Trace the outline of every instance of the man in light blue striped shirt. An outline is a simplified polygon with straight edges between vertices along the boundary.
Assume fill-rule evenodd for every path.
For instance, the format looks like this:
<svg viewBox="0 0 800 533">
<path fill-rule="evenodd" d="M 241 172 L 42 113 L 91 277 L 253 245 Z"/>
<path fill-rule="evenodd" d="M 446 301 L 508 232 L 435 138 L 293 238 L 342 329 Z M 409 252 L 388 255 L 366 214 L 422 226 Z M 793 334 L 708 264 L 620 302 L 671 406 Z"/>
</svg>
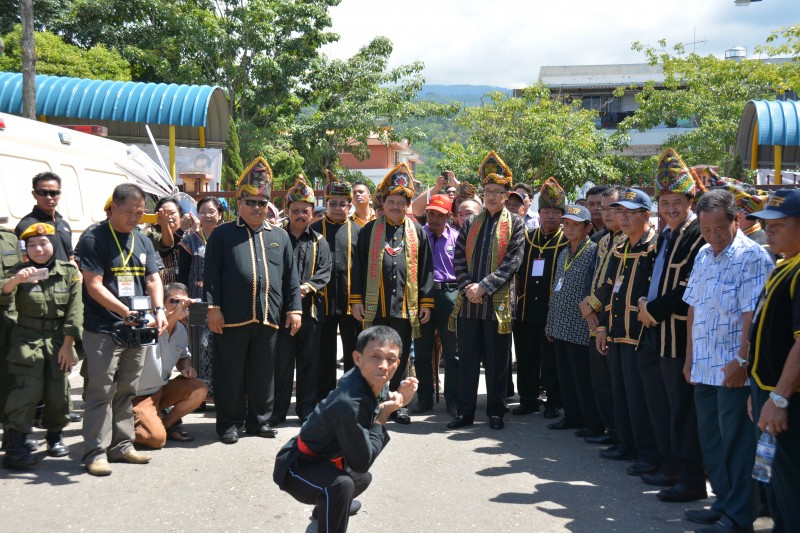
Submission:
<svg viewBox="0 0 800 533">
<path fill-rule="evenodd" d="M 690 520 L 714 526 L 697 531 L 737 531 L 751 529 L 756 516 L 754 482 L 750 475 L 755 453 L 755 439 L 752 423 L 747 416 L 747 341 L 751 319 L 760 293 L 773 266 L 770 256 L 761 246 L 747 238 L 737 227 L 735 197 L 727 191 L 713 189 L 702 196 L 696 207 L 701 233 L 707 243 L 698 253 L 683 299 L 689 304 L 687 353 L 684 371 L 687 381 L 695 385 L 695 400 L 699 438 L 707 472 L 717 498 L 710 510 L 687 510 L 687 516 Z"/>
</svg>

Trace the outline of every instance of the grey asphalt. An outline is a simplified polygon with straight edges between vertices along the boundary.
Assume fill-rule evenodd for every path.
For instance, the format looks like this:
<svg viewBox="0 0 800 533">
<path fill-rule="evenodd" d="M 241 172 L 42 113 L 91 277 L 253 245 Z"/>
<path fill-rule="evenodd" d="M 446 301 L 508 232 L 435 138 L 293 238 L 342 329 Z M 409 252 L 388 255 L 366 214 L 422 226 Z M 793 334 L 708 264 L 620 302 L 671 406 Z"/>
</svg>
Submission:
<svg viewBox="0 0 800 533">
<path fill-rule="evenodd" d="M 449 432 L 443 399 L 428 416 L 415 416 L 410 426 L 388 425 L 392 439 L 372 468 L 373 484 L 360 498 L 364 508 L 350 520 L 350 532 L 392 531 L 397 532 L 467 531 L 690 532 L 695 526 L 682 518 L 684 509 L 709 507 L 711 500 L 682 504 L 659 503 L 655 489 L 624 473 L 629 463 L 598 459 L 599 446 L 589 446 L 569 431 L 549 431 L 541 414 L 516 417 L 508 414 L 504 431 L 491 430 L 485 418 L 485 398 L 481 395 L 476 425 Z M 155 451 L 149 465 L 114 464 L 112 476 L 99 479 L 86 474 L 80 463 L 81 449 L 80 423 L 66 428 L 66 441 L 71 451 L 69 458 L 45 458 L 44 432 L 38 429 L 34 435 L 42 440 L 40 466 L 28 473 L 0 470 L 0 532 L 47 531 L 244 531 L 315 532 L 317 524 L 310 519 L 311 509 L 278 490 L 271 478 L 273 458 L 280 447 L 300 429 L 293 417 L 281 428 L 277 439 L 243 437 L 236 446 L 219 443 L 214 431 L 214 413 L 213 409 L 184 417 L 185 428 L 196 438 L 192 443 L 169 442 L 163 450 Z M 72 373 L 74 400 L 80 406 L 80 377 Z M 756 530 L 768 531 L 772 522 L 762 518 L 756 524 Z"/>
</svg>

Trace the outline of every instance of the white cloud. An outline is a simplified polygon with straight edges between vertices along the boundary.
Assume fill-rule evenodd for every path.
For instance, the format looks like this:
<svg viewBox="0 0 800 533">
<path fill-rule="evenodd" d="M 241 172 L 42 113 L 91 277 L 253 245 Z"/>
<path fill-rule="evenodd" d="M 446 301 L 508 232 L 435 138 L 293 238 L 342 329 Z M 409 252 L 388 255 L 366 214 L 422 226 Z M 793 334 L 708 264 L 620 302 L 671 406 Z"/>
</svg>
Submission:
<svg viewBox="0 0 800 533">
<path fill-rule="evenodd" d="M 394 44 L 391 66 L 419 60 L 425 63 L 424 75 L 428 83 L 447 84 L 465 83 L 518 87 L 535 82 L 540 66 L 642 62 L 645 58 L 629 48 L 636 40 L 655 45 L 659 39 L 666 38 L 670 44 L 705 39 L 707 43 L 697 45 L 697 53 L 722 55 L 725 49 L 742 44 L 752 53 L 754 45 L 763 44 L 770 32 L 799 19 L 798 0 L 765 0 L 744 8 L 734 7 L 734 0 L 431 0 L 406 0 L 400 3 L 381 0 L 342 0 L 340 5 L 331 9 L 334 31 L 341 35 L 340 41 L 325 48 L 327 55 L 338 58 L 349 57 L 376 35 L 387 36 Z"/>
</svg>

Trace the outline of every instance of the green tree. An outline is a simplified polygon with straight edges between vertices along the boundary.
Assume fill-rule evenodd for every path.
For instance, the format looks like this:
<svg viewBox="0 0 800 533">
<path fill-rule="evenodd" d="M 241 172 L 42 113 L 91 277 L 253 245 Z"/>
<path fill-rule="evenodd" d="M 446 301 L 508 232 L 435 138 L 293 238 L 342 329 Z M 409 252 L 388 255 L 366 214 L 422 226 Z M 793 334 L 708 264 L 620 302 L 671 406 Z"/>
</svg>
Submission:
<svg viewBox="0 0 800 533">
<path fill-rule="evenodd" d="M 767 62 L 756 59 L 737 61 L 725 60 L 709 55 L 686 54 L 682 45 L 674 45 L 673 53 L 661 51 L 667 47 L 666 41 L 661 40 L 658 49 L 634 42 L 633 49 L 644 53 L 650 65 L 661 64 L 664 72 L 664 87 L 656 87 L 653 82 L 648 83 L 635 97 L 639 107 L 634 115 L 625 119 L 618 129 L 623 133 L 633 129 L 644 130 L 660 126 L 676 124 L 680 120 L 689 121 L 694 128 L 690 133 L 671 135 L 665 144 L 674 147 L 688 164 L 717 164 L 726 171 L 730 171 L 734 162 L 734 147 L 739 121 L 748 100 L 775 99 L 782 97 L 787 91 L 796 90 L 800 64 L 793 61 Z M 618 89 L 617 94 L 621 94 L 625 89 Z"/>
<path fill-rule="evenodd" d="M 405 139 L 413 142 L 422 131 L 409 128 L 391 127 L 409 119 L 445 113 L 453 106 L 414 101 L 414 96 L 422 87 L 422 64 L 418 62 L 389 69 L 388 64 L 393 48 L 391 41 L 384 37 L 376 37 L 348 60 L 331 60 L 323 56 L 314 61 L 308 87 L 298 93 L 301 99 L 312 104 L 301 112 L 291 130 L 294 146 L 303 157 L 310 177 L 321 177 L 326 169 L 332 169 L 338 161 L 340 152 L 348 151 L 361 160 L 369 155 L 367 140 L 372 135 L 378 134 L 384 143 Z"/>
<path fill-rule="evenodd" d="M 614 143 L 595 127 L 596 111 L 581 109 L 580 102 L 566 103 L 551 97 L 547 88 L 538 84 L 523 90 L 521 97 L 509 97 L 500 93 L 490 93 L 484 106 L 464 109 L 455 119 L 455 125 L 463 130 L 466 141 L 439 142 L 438 147 L 444 155 L 442 161 L 446 167 L 454 171 L 459 178 L 477 183 L 477 169 L 488 150 L 495 150 L 511 168 L 516 182 L 522 181 L 536 186 L 553 175 L 568 191 L 589 180 L 599 183 L 618 180 L 621 174 L 612 164 L 608 152 L 615 147 Z"/>
<path fill-rule="evenodd" d="M 77 77 L 93 79 L 131 81 L 130 65 L 120 54 L 101 45 L 94 46 L 86 50 L 63 42 L 60 37 L 48 32 L 36 32 L 34 36 L 36 56 L 36 74 Z M 5 53 L 0 58 L 0 70 L 18 72 L 22 69 L 21 46 L 22 27 L 18 23 L 11 31 L 2 37 L 5 47 Z"/>
<path fill-rule="evenodd" d="M 230 191 L 235 190 L 237 181 L 244 169 L 244 165 L 241 157 L 238 130 L 238 128 L 232 116 L 229 122 L 228 137 L 223 155 L 224 161 L 222 169 L 221 181 L 223 189 Z"/>
</svg>

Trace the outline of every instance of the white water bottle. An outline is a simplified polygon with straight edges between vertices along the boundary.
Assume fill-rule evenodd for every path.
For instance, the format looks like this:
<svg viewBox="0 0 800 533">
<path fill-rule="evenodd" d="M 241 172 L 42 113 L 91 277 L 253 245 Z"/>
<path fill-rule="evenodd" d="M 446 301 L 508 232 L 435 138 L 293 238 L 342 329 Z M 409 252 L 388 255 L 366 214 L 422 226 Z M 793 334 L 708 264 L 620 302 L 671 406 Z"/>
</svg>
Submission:
<svg viewBox="0 0 800 533">
<path fill-rule="evenodd" d="M 771 433 L 765 431 L 762 433 L 757 445 L 755 460 L 752 475 L 753 478 L 764 483 L 769 483 L 771 479 L 772 465 L 775 454 L 775 439 Z"/>
</svg>

